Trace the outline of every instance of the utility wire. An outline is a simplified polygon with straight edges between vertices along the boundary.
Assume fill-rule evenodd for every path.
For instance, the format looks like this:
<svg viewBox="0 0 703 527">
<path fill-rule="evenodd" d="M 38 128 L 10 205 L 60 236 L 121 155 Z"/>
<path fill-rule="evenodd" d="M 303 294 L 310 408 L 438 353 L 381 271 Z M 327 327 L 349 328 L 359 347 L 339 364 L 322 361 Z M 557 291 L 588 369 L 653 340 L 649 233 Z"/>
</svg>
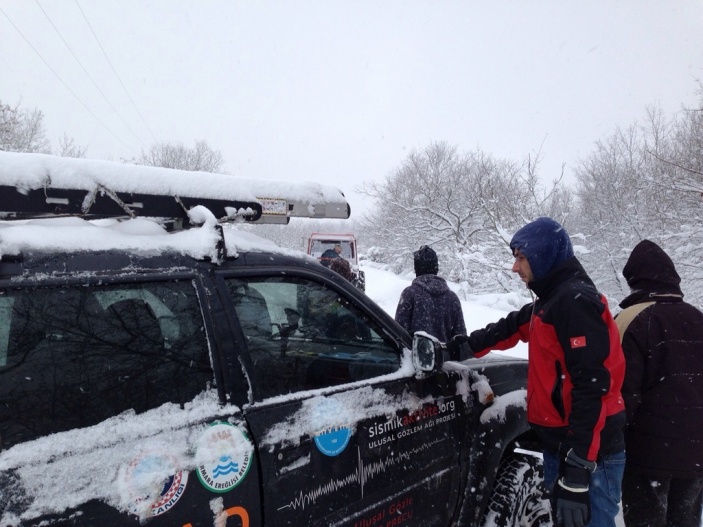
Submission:
<svg viewBox="0 0 703 527">
<path fill-rule="evenodd" d="M 130 94 L 121 79 L 100 42 L 96 34 L 87 18 L 78 1 L 79 0 L 75 0 L 75 2 L 82 14 L 95 39 L 103 53 L 106 59 L 116 76 L 139 116 L 153 138 L 154 142 L 157 142 L 156 137 L 139 110 Z"/>
<path fill-rule="evenodd" d="M 7 18 L 10 23 L 25 41 L 64 86 L 88 112 L 98 122 L 116 139 L 129 150 L 133 152 L 133 149 L 125 143 L 106 125 L 101 121 L 67 84 L 63 80 L 25 36 L 8 15 L 0 7 L 0 12 Z"/>
<path fill-rule="evenodd" d="M 141 140 L 111 103 L 81 62 L 63 36 L 39 2 L 39 0 L 34 0 L 54 29 L 57 34 L 61 39 L 76 61 L 101 95 L 105 101 L 120 119 L 127 128 L 137 140 L 138 144 L 142 144 Z"/>
</svg>

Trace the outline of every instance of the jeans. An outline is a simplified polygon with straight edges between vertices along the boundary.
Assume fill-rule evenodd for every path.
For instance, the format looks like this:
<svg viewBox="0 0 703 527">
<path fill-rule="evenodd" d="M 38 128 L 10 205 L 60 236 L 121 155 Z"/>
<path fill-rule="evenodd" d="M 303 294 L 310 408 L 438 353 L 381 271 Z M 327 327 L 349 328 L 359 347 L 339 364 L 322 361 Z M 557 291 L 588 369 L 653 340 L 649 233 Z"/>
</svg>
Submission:
<svg viewBox="0 0 703 527">
<path fill-rule="evenodd" d="M 616 527 L 615 518 L 619 511 L 619 505 L 621 498 L 621 492 L 622 482 L 625 465 L 625 451 L 608 455 L 598 461 L 596 470 L 591 476 L 589 491 L 591 510 L 591 521 L 586 525 L 590 527 Z M 556 483 L 559 471 L 559 457 L 557 453 L 549 451 L 544 451 L 544 480 L 546 488 L 551 491 Z"/>
</svg>

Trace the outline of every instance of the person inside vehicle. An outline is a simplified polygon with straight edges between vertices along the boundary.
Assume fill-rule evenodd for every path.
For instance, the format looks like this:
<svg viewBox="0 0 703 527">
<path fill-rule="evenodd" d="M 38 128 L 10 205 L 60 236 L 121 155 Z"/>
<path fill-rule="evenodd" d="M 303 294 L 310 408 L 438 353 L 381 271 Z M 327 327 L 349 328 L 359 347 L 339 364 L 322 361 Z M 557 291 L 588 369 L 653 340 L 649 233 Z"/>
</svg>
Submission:
<svg viewBox="0 0 703 527">
<path fill-rule="evenodd" d="M 356 338 L 367 339 L 371 338 L 369 327 L 355 316 L 348 314 L 338 320 L 332 322 L 328 331 L 328 335 L 334 338 L 340 338 L 344 340 L 351 340 Z M 355 285 L 355 277 L 352 271 L 351 264 L 344 257 L 340 257 L 333 260 L 329 268 L 334 271 L 351 283 Z"/>
<path fill-rule="evenodd" d="M 627 366 L 623 388 L 627 417 L 625 440 L 628 457 L 623 482 L 623 504 L 624 522 L 627 527 L 654 526 L 699 527 L 703 508 L 703 381 L 703 312 L 683 300 L 684 295 L 680 287 L 681 280 L 672 260 L 660 246 L 648 240 L 643 240 L 635 246 L 622 272 L 632 292 L 619 305 L 624 309 L 616 316 Z"/>
<path fill-rule="evenodd" d="M 507 350 L 520 341 L 528 342 L 527 418 L 542 443 L 545 487 L 551 490 L 552 510 L 556 527 L 615 526 L 615 518 L 618 513 L 625 460 L 624 434 L 625 408 L 621 390 L 625 373 L 625 362 L 617 327 L 604 296 L 600 294 L 574 254 L 570 239 L 564 228 L 553 219 L 541 217 L 519 229 L 509 243 L 515 259 L 512 269 L 538 298 L 504 318 L 470 334 L 456 337 L 447 346 L 452 359 L 486 355 L 490 350 Z"/>
<path fill-rule="evenodd" d="M 326 267 L 330 267 L 331 263 L 334 259 L 339 258 L 342 252 L 342 248 L 340 244 L 335 244 L 334 247 L 323 252 L 320 258 L 320 262 Z"/>
<path fill-rule="evenodd" d="M 414 268 L 416 276 L 411 285 L 405 288 L 401 294 L 394 319 L 412 335 L 418 331 L 423 331 L 433 336 L 441 341 L 446 342 L 454 336 L 467 333 L 461 304 L 457 295 L 450 290 L 444 278 L 438 276 L 438 260 L 436 252 L 430 246 L 424 245 L 413 253 L 414 263 Z"/>
</svg>

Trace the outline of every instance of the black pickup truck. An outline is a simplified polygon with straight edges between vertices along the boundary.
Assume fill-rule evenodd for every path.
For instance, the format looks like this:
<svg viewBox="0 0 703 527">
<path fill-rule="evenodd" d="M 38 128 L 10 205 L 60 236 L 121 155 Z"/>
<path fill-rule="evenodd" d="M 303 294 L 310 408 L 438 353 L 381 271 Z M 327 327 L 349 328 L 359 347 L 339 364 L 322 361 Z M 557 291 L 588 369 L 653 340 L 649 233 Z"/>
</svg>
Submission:
<svg viewBox="0 0 703 527">
<path fill-rule="evenodd" d="M 283 526 L 404 527 L 550 524 L 548 505 L 540 493 L 541 462 L 525 419 L 526 361 L 493 357 L 442 363 L 437 343 L 426 337 L 409 335 L 366 295 L 309 256 L 281 248 L 217 220 L 207 207 L 195 205 L 185 212 L 192 228 L 166 232 L 162 224 L 130 213 L 125 221 L 86 211 L 86 204 L 98 194 L 144 216 L 160 216 L 148 208 L 149 196 L 104 187 L 57 190 L 46 179 L 40 189 L 19 185 L 7 163 L 22 159 L 0 155 L 0 208 L 8 219 L 0 222 L 0 526 Z M 40 164 L 50 176 L 53 164 L 43 156 Z M 64 213 L 79 200 L 82 213 Z M 262 210 L 239 206 L 256 219 Z"/>
</svg>

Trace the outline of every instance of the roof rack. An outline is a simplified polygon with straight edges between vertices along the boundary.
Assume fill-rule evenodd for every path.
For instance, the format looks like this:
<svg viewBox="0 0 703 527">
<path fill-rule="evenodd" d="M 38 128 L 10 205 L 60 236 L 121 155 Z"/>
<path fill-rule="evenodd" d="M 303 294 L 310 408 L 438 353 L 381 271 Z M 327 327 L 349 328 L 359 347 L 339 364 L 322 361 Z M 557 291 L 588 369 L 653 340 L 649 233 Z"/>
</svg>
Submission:
<svg viewBox="0 0 703 527">
<path fill-rule="evenodd" d="M 308 182 L 292 182 L 244 178 L 237 176 L 133 165 L 113 162 L 60 157 L 42 154 L 0 152 L 0 219 L 27 219 L 51 216 L 79 216 L 89 219 L 145 216 L 162 218 L 186 225 L 190 224 L 187 211 L 195 205 L 206 206 L 221 222 L 244 221 L 255 223 L 288 223 L 291 217 L 330 218 L 347 219 L 350 215 L 350 208 L 342 192 L 334 187 Z"/>
</svg>

